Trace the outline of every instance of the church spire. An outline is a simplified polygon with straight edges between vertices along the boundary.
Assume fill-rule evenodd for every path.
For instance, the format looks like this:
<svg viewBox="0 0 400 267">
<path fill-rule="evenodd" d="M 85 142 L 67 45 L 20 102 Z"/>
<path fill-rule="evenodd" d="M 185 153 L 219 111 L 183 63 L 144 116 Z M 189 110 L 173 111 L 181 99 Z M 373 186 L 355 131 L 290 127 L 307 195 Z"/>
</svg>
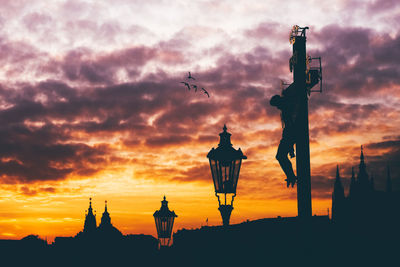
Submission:
<svg viewBox="0 0 400 267">
<path fill-rule="evenodd" d="M 332 194 L 332 221 L 335 222 L 341 221 L 344 215 L 344 202 L 345 200 L 344 189 L 341 182 L 341 179 L 339 171 L 339 167 L 337 164 L 336 173 L 336 177 L 334 185 L 334 190 Z"/>
<path fill-rule="evenodd" d="M 108 211 L 108 202 L 109 201 L 105 200 L 105 206 L 104 211 L 101 218 L 101 222 L 98 228 L 97 227 L 99 236 L 108 240 L 120 240 L 123 236 L 121 232 L 116 228 L 112 225 L 110 215 Z"/>
<path fill-rule="evenodd" d="M 93 214 L 92 202 L 92 198 L 89 198 L 89 202 L 88 215 L 91 214 L 89 215 L 96 216 L 96 211 L 95 209 Z"/>
<path fill-rule="evenodd" d="M 95 231 L 97 226 L 96 225 L 96 218 L 94 214 L 93 215 L 92 202 L 92 198 L 89 198 L 89 204 L 88 213 L 86 214 L 84 226 L 84 232 L 91 232 Z"/>
<path fill-rule="evenodd" d="M 100 226 L 101 228 L 106 227 L 112 226 L 111 225 L 111 220 L 109 212 L 108 214 L 107 205 L 107 200 L 105 200 L 105 211 L 103 213 L 101 220 Z"/>
<path fill-rule="evenodd" d="M 340 181 L 339 166 L 340 165 L 337 165 L 336 172 L 336 181 Z"/>
<path fill-rule="evenodd" d="M 360 160 L 359 169 L 361 173 L 361 169 L 362 170 L 366 168 L 365 163 L 364 155 L 363 151 L 363 147 L 361 144 L 361 149 Z"/>
<path fill-rule="evenodd" d="M 361 165 L 361 162 L 364 163 L 364 158 L 363 149 L 363 145 L 361 145 L 361 149 L 360 162 Z"/>
<path fill-rule="evenodd" d="M 386 187 L 386 191 L 387 193 L 391 193 L 392 191 L 392 183 L 391 178 L 389 164 L 387 167 L 387 176 Z"/>
<path fill-rule="evenodd" d="M 357 183 L 359 184 L 360 190 L 366 191 L 367 188 L 371 188 L 370 187 L 368 175 L 366 169 L 365 160 L 364 158 L 363 147 L 361 144 L 361 152 L 360 157 L 359 172 L 357 178 Z"/>
<path fill-rule="evenodd" d="M 339 171 L 339 167 L 337 164 L 336 173 L 336 177 L 334 187 L 334 193 L 335 191 L 337 195 L 338 193 L 338 196 L 344 199 L 344 189 L 342 185 L 341 179 Z"/>
<path fill-rule="evenodd" d="M 93 214 L 92 203 L 92 199 L 90 196 L 89 201 L 88 215 L 89 214 Z"/>
</svg>

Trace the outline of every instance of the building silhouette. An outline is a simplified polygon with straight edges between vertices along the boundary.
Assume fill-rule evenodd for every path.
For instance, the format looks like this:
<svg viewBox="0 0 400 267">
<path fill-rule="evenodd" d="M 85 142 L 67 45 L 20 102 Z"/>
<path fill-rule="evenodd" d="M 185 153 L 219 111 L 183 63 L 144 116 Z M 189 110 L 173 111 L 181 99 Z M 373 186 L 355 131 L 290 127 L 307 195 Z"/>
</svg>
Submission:
<svg viewBox="0 0 400 267">
<path fill-rule="evenodd" d="M 89 200 L 89 207 L 87 212 L 85 215 L 85 219 L 83 231 L 79 232 L 74 238 L 89 241 L 94 241 L 98 243 L 113 242 L 117 242 L 123 239 L 123 235 L 117 228 L 112 225 L 111 221 L 111 217 L 107 207 L 107 201 L 105 201 L 105 206 L 104 211 L 101 218 L 100 224 L 97 228 L 96 221 L 96 216 L 93 212 L 91 197 Z"/>
<path fill-rule="evenodd" d="M 86 233 L 92 233 L 96 230 L 97 226 L 96 221 L 96 215 L 93 214 L 92 204 L 91 200 L 92 200 L 90 197 L 89 202 L 89 206 L 86 216 L 85 214 L 85 219 L 83 232 Z"/>
<path fill-rule="evenodd" d="M 398 245 L 400 238 L 400 223 L 398 205 L 400 201 L 400 192 L 393 190 L 390 169 L 387 167 L 385 192 L 374 189 L 374 178 L 367 173 L 363 149 L 361 150 L 360 161 L 357 174 L 352 170 L 349 192 L 346 197 L 339 166 L 337 166 L 332 197 L 332 220 L 327 216 L 315 216 L 305 221 L 298 217 L 281 217 L 260 219 L 227 226 L 205 226 L 198 229 L 181 229 L 174 233 L 174 245 L 163 250 L 158 250 L 158 240 L 151 235 L 123 235 L 112 223 L 107 200 L 98 227 L 91 199 L 84 217 L 83 229 L 73 237 L 56 237 L 54 242 L 50 245 L 44 240 L 32 234 L 20 240 L 0 240 L 0 263 L 5 266 L 169 266 L 296 266 L 358 266 L 365 265 L 388 266 L 392 261 L 397 261 Z"/>
<path fill-rule="evenodd" d="M 373 176 L 369 177 L 366 166 L 363 148 L 361 145 L 360 162 L 358 168 L 358 173 L 356 177 L 352 167 L 349 192 L 345 197 L 344 189 L 338 166 L 336 172 L 336 177 L 332 194 L 332 222 L 338 225 L 354 227 L 354 231 L 360 231 L 377 232 L 371 231 L 371 227 L 385 229 L 394 229 L 396 223 L 400 223 L 400 213 L 397 206 L 400 201 L 400 192 L 393 192 L 389 166 L 387 168 L 386 191 L 376 191 Z"/>
<path fill-rule="evenodd" d="M 117 228 L 112 225 L 110 215 L 107 210 L 107 201 L 105 201 L 105 209 L 102 216 L 100 225 L 97 229 L 99 236 L 100 236 L 107 239 L 121 239 L 123 235 Z"/>
<path fill-rule="evenodd" d="M 93 213 L 92 200 L 90 197 L 89 202 L 89 207 L 85 215 L 85 219 L 83 229 L 73 237 L 56 237 L 54 242 L 51 246 L 52 248 L 51 257 L 64 259 L 63 263 L 69 266 L 84 266 L 82 265 L 92 266 L 96 265 L 101 266 L 121 266 L 127 263 L 142 263 L 146 261 L 151 264 L 156 260 L 155 256 L 157 252 L 158 240 L 151 235 L 135 234 L 123 235 L 112 223 L 111 216 L 108 210 L 107 201 L 105 201 L 104 211 L 101 218 L 99 226 L 96 223 L 96 214 Z"/>
<path fill-rule="evenodd" d="M 334 222 L 341 221 L 341 220 L 345 215 L 344 213 L 343 215 L 345 204 L 346 199 L 345 197 L 344 188 L 342 184 L 340 175 L 339 170 L 339 166 L 337 166 L 336 175 L 334 186 L 334 190 L 332 194 L 332 221 Z"/>
</svg>

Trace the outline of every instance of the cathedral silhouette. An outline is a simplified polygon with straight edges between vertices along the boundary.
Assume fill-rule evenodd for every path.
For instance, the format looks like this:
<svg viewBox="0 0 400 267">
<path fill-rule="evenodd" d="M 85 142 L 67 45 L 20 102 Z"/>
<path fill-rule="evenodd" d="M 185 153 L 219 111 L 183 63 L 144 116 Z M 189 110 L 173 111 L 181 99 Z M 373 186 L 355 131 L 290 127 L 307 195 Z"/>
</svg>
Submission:
<svg viewBox="0 0 400 267">
<path fill-rule="evenodd" d="M 89 207 L 85 216 L 84 229 L 75 236 L 78 239 L 89 239 L 112 240 L 117 240 L 122 239 L 123 235 L 117 228 L 112 225 L 110 215 L 107 209 L 107 201 L 105 201 L 105 208 L 101 218 L 101 223 L 97 228 L 96 220 L 96 216 L 93 212 L 92 203 L 90 197 L 89 203 Z"/>
<path fill-rule="evenodd" d="M 332 222 L 339 226 L 348 226 L 357 231 L 380 232 L 386 229 L 394 229 L 400 221 L 398 209 L 398 205 L 400 202 L 400 192 L 392 190 L 392 184 L 389 166 L 387 167 L 386 190 L 382 191 L 376 190 L 373 176 L 369 177 L 366 166 L 363 148 L 361 145 L 360 161 L 356 178 L 353 167 L 352 169 L 349 192 L 346 197 L 338 165 L 336 172 L 336 178 L 334 184 L 334 189 L 332 195 Z M 375 231 L 370 231 L 372 226 Z"/>
</svg>

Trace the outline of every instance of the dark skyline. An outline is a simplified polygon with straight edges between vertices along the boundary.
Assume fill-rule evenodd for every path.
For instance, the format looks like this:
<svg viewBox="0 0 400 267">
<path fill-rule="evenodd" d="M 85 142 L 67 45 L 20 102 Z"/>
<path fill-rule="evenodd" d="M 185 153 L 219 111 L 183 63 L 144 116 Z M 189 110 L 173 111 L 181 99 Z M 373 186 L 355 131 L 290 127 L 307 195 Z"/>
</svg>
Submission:
<svg viewBox="0 0 400 267">
<path fill-rule="evenodd" d="M 314 213 L 324 216 L 331 205 L 331 190 L 334 182 L 336 165 L 340 165 L 344 185 L 347 192 L 352 168 L 358 165 L 360 144 L 364 146 L 368 171 L 373 174 L 376 188 L 383 191 L 386 184 L 386 166 L 390 165 L 394 191 L 400 189 L 400 97 L 399 93 L 400 59 L 399 4 L 395 1 L 328 1 L 315 6 L 314 1 L 306 1 L 307 5 L 301 5 L 295 1 L 283 5 L 280 0 L 265 5 L 254 1 L 232 5 L 227 1 L 194 1 L 186 4 L 152 1 L 144 3 L 118 0 L 112 5 L 103 1 L 70 1 L 49 4 L 45 1 L 2 1 L 0 17 L 0 58 L 2 65 L 0 72 L 0 238 L 19 239 L 33 232 L 44 237 L 72 235 L 81 228 L 82 213 L 78 207 L 86 207 L 88 197 L 93 196 L 97 211 L 102 210 L 102 202 L 107 199 L 112 207 L 113 217 L 122 233 L 142 233 L 156 235 L 151 214 L 158 205 L 160 196 L 166 194 L 179 214 L 185 214 L 176 223 L 177 229 L 199 227 L 208 218 L 211 225 L 219 224 L 220 220 L 213 193 L 206 153 L 218 144 L 218 134 L 225 123 L 233 135 L 232 143 L 242 148 L 249 160 L 243 162 L 235 207 L 232 223 L 268 217 L 297 215 L 295 190 L 288 190 L 282 181 L 284 177 L 274 157 L 282 130 L 279 115 L 268 103 L 271 96 L 280 93 L 280 80 L 291 82 L 288 61 L 291 54 L 289 31 L 293 24 L 310 26 L 307 44 L 309 54 L 323 57 L 324 93 L 312 95 L 309 101 L 312 204 Z M 210 94 L 210 98 L 183 88 L 179 82 L 186 78 L 189 71 Z M 193 210 L 193 203 L 200 203 L 198 209 Z"/>
</svg>

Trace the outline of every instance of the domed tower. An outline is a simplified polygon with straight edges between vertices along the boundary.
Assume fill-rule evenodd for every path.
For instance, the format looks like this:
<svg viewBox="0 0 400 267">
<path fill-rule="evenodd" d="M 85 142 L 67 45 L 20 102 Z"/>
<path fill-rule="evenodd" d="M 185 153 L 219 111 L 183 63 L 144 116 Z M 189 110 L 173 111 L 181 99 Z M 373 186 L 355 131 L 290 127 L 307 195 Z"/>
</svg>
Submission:
<svg viewBox="0 0 400 267">
<path fill-rule="evenodd" d="M 107 199 L 105 202 L 105 211 L 103 213 L 99 227 L 106 227 L 111 226 L 111 220 L 110 215 L 107 210 Z"/>
<path fill-rule="evenodd" d="M 96 215 L 93 214 L 92 204 L 91 200 L 93 199 L 91 197 L 89 200 L 89 206 L 88 211 L 86 215 L 83 232 L 86 233 L 90 233 L 95 232 L 97 227 L 96 222 Z"/>
<path fill-rule="evenodd" d="M 111 224 L 111 220 L 110 215 L 107 208 L 107 201 L 105 201 L 105 209 L 102 216 L 100 226 L 99 224 L 98 230 L 98 234 L 100 238 L 104 241 L 106 241 L 121 239 L 123 235 L 120 231 Z"/>
</svg>

